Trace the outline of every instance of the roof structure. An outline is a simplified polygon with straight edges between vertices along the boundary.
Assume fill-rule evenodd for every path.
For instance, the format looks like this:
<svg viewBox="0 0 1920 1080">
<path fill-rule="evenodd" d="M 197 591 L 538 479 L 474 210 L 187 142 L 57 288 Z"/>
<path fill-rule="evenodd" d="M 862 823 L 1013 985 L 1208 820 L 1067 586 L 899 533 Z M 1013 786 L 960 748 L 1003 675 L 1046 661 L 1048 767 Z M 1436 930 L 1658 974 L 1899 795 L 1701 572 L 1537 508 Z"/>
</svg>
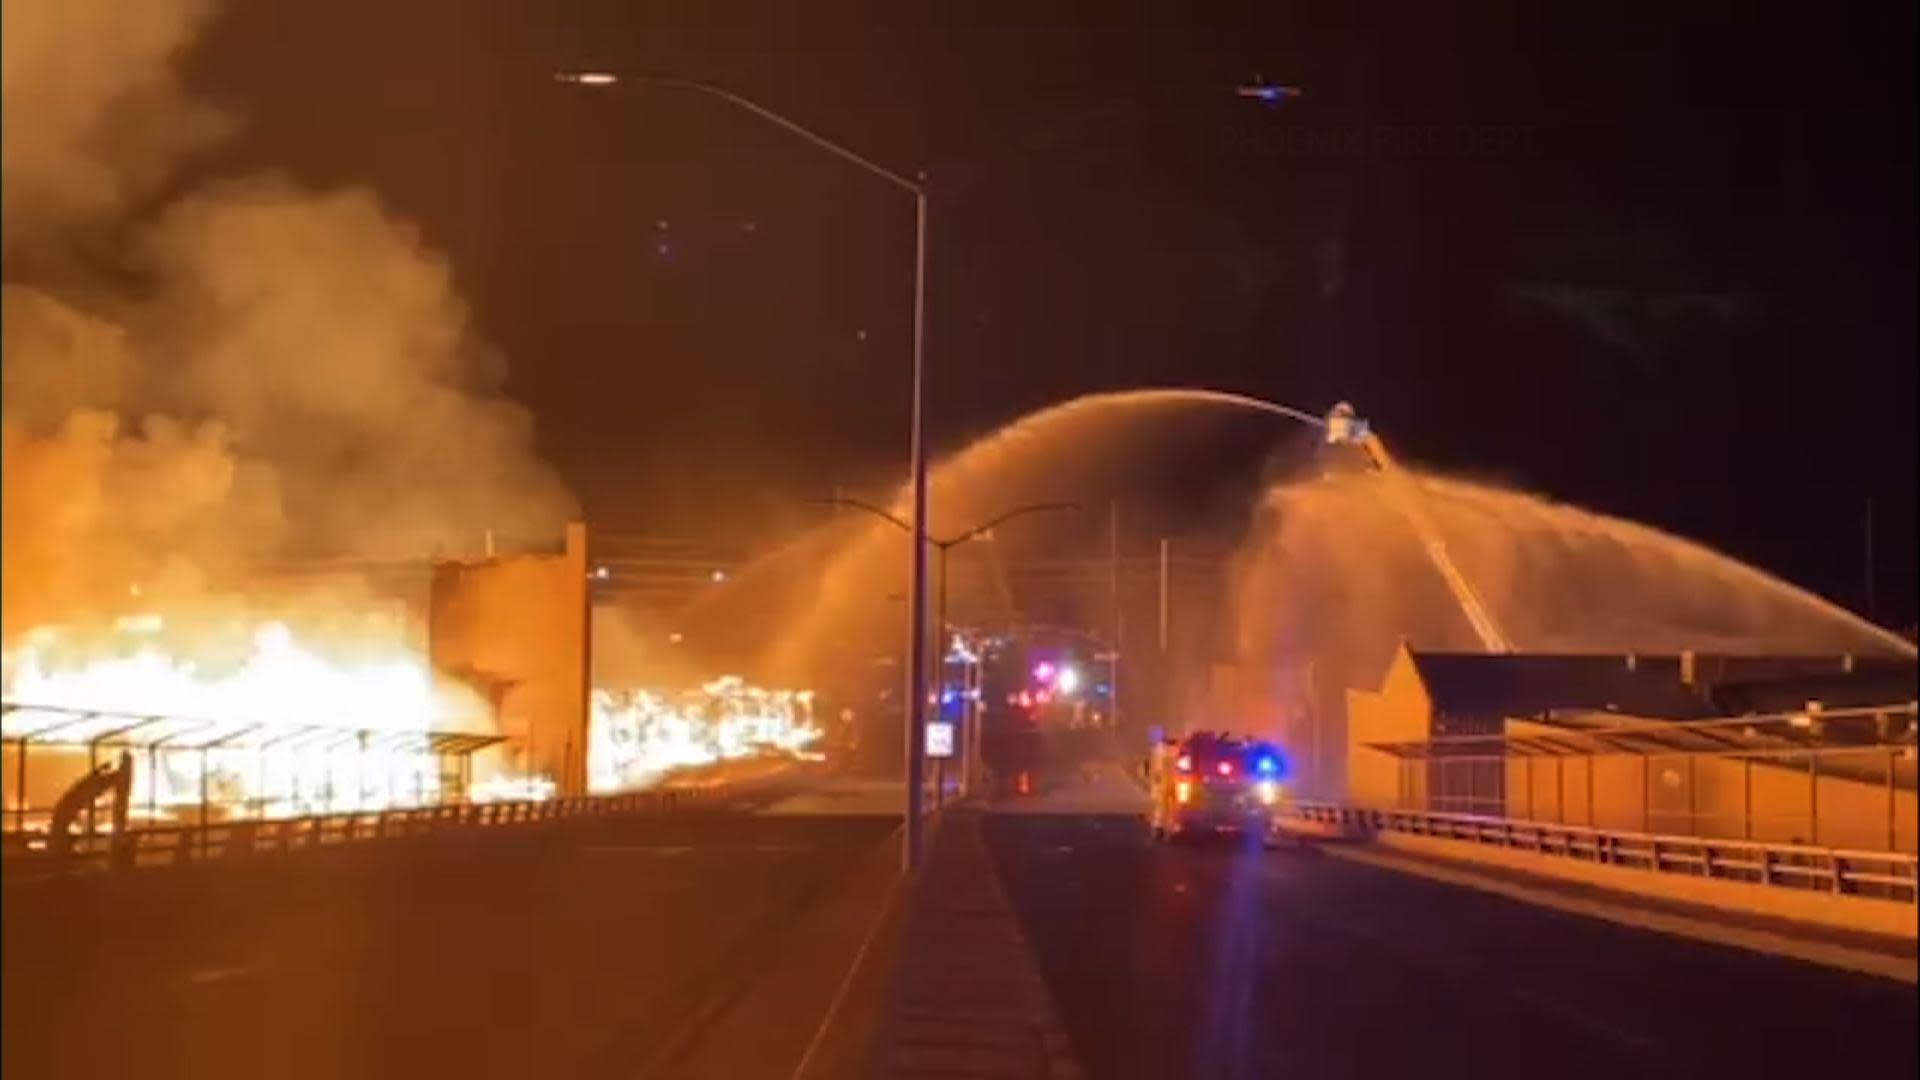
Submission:
<svg viewBox="0 0 1920 1080">
<path fill-rule="evenodd" d="M 1709 687 L 1709 698 L 1721 714 L 1731 716 L 1749 713 L 1767 713 L 1802 708 L 1808 701 L 1817 701 L 1829 709 L 1868 706 L 1893 701 L 1912 701 L 1920 696 L 1920 671 L 1911 663 L 1902 669 L 1877 667 L 1849 672 L 1831 672 L 1721 684 Z"/>
<path fill-rule="evenodd" d="M 1459 718 L 1495 718 L 1536 715 L 1555 709 L 1611 710 L 1637 716 L 1676 719 L 1712 716 L 1710 702 L 1682 681 L 1678 658 L 1635 658 L 1613 655 L 1451 653 L 1414 651 L 1409 653 L 1436 714 Z"/>
<path fill-rule="evenodd" d="M 1771 656 L 1591 654 L 1510 654 L 1408 651 L 1435 713 L 1446 717 L 1489 719 L 1536 716 L 1551 712 L 1586 710 L 1665 720 L 1691 720 L 1798 708 L 1811 699 L 1833 706 L 1871 705 L 1913 700 L 1917 668 L 1913 659 L 1830 656 Z"/>
<path fill-rule="evenodd" d="M 351 748 L 455 756 L 466 755 L 507 740 L 505 736 L 489 733 L 415 729 L 366 729 L 313 724 L 260 721 L 237 718 L 215 719 L 143 714 L 0 702 L 0 741 L 24 745 L 75 748 L 111 747 L 144 750 L 298 750 L 317 752 Z"/>
<path fill-rule="evenodd" d="M 1915 747 L 1916 705 L 1911 701 L 1886 706 L 1686 721 L 1630 719 L 1588 713 L 1545 717 L 1536 726 L 1549 729 L 1512 733 L 1439 736 L 1430 739 L 1368 743 L 1368 747 L 1405 759 L 1673 754 L 1699 753 L 1759 757 L 1793 757 L 1815 752 L 1878 750 L 1910 750 Z"/>
</svg>

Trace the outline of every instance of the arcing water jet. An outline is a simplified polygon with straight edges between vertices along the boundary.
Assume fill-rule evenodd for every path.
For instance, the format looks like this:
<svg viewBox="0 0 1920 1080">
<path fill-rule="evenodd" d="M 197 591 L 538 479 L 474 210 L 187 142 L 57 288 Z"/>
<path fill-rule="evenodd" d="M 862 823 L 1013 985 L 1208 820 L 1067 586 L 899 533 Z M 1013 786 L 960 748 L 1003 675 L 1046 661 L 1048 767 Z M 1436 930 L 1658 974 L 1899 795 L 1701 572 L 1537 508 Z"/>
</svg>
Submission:
<svg viewBox="0 0 1920 1080">
<path fill-rule="evenodd" d="M 1158 447 L 1140 438 L 1140 420 L 1169 410 L 1220 407 L 1279 416 L 1319 429 L 1324 420 L 1304 410 L 1240 394 L 1204 389 L 1164 388 L 1090 394 L 1031 413 L 977 440 L 936 465 L 930 477 L 933 532 L 939 534 L 964 528 L 1023 503 L 1070 499 L 1089 486 L 1111 484 L 1114 475 Z M 880 623 L 891 609 L 885 598 L 906 593 L 899 547 L 907 541 L 894 528 L 864 517 L 824 526 L 815 534 L 782 548 L 779 558 L 792 561 L 785 574 L 773 575 L 768 567 L 753 567 L 714 592 L 711 603 L 689 617 L 737 626 L 754 617 L 780 628 L 779 638 L 766 644 L 752 667 L 766 678 L 787 684 L 811 682 L 816 664 L 852 635 L 889 633 Z M 783 614 L 769 618 L 770 578 L 792 581 L 804 575 L 810 587 L 789 592 Z M 904 496 L 897 497 L 893 510 L 904 516 Z"/>
</svg>

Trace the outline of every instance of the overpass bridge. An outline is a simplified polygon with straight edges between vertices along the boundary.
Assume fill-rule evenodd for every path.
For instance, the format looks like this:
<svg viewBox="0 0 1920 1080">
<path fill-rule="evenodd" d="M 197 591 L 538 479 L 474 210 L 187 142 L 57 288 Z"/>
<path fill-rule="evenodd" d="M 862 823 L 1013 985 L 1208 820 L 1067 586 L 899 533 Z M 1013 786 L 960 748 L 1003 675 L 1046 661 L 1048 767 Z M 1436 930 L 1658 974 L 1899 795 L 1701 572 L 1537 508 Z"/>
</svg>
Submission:
<svg viewBox="0 0 1920 1080">
<path fill-rule="evenodd" d="M 1481 863 L 1463 884 L 1465 860 L 1388 848 L 1388 832 L 1657 877 L 1733 880 L 1760 863 L 1779 891 L 1859 899 L 1899 881 L 1912 908 L 1912 862 L 1860 853 L 1792 852 L 1434 814 L 1359 818 L 1339 807 L 1299 806 L 1299 821 L 1374 843 L 1308 841 L 1278 850 L 1148 844 L 1138 813 L 1143 795 L 1117 763 L 1102 763 L 1039 797 L 955 808 L 941 815 L 923 877 L 898 878 L 899 791 L 893 780 L 795 772 L 659 795 L 404 811 L 272 824 L 242 838 L 240 822 L 147 850 L 134 871 L 5 876 L 4 1066 L 9 1076 L 530 1076 L 1407 1076 L 1421 1071 L 1483 1076 L 1902 1074 L 1917 1062 L 1913 978 L 1833 962 L 1836 955 L 1912 965 L 1912 944 L 1829 926 L 1794 930 L 1814 959 L 1763 943 L 1787 925 Z M 1720 942 L 1673 928 L 1688 920 L 1722 927 Z"/>
<path fill-rule="evenodd" d="M 1910 854 L 1620 826 L 1519 813 L 1510 798 L 1490 807 L 1296 805 L 1297 843 L 1279 851 L 1148 844 L 1124 763 L 1103 761 L 1036 798 L 964 804 L 941 815 L 924 874 L 898 876 L 898 782 L 799 769 L 654 793 L 470 805 L 422 805 L 235 820 L 200 817 L 119 834 L 89 825 L 59 863 L 33 844 L 30 805 L 15 807 L 4 880 L 4 1068 L 9 1076 L 938 1076 L 1485 1076 L 1910 1075 L 1919 1062 L 1914 967 L 1915 862 Z M 40 740 L 167 738 L 188 752 L 246 749 L 247 731 L 178 734 L 94 718 L 50 718 L 18 743 L 23 759 Z M 1504 732 L 1439 749 L 1454 758 L 1564 756 L 1568 745 L 1645 740 L 1649 731 Z M 724 570 L 650 551 L 608 562 L 608 579 L 681 599 Z M 1411 506 L 1432 558 L 1491 655 L 1513 649 Z M 424 732 L 403 753 L 456 762 L 489 744 Z M 1660 732 L 1721 758 L 1728 732 L 1697 727 Z M 1806 754 L 1791 727 L 1764 747 L 1740 752 Z M 1394 468 L 1364 428 L 1328 426 Z M 1408 757 L 1436 753 L 1432 739 L 1376 747 Z"/>
</svg>

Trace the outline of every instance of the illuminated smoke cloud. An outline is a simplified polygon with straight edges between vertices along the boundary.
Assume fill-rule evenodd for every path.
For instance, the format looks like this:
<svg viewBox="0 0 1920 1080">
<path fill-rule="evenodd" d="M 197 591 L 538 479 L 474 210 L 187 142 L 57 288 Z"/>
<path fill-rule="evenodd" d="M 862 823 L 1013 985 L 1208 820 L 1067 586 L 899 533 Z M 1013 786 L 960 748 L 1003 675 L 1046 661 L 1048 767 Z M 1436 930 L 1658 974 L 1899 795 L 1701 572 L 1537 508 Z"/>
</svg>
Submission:
<svg viewBox="0 0 1920 1080">
<path fill-rule="evenodd" d="M 172 66 L 213 12 L 206 0 L 10 0 L 0 8 L 0 66 L 6 122 L 0 132 L 0 174 L 4 180 L 4 230 L 7 246 L 45 241 L 52 232 L 84 221 L 115 218 L 134 199 L 163 179 L 181 154 L 212 141 L 232 125 L 226 116 L 186 95 Z"/>
<path fill-rule="evenodd" d="M 129 209 L 187 152 L 225 131 L 226 120 L 185 96 L 171 67 L 207 20 L 207 5 L 176 0 L 10 0 L 5 7 L 5 167 L 9 278 L 4 294 L 4 473 L 5 629 L 10 638 L 38 622 L 113 612 L 139 587 L 142 603 L 231 581 L 264 558 L 283 553 L 396 557 L 475 548 L 484 529 L 527 539 L 552 537 L 576 506 L 555 472 L 533 454 L 531 417 L 502 394 L 503 361 L 475 337 L 446 263 L 364 189 L 313 191 L 281 176 L 257 176 L 214 183 L 131 218 Z M 67 252 L 77 245 L 112 252 L 113 274 L 74 275 Z"/>
</svg>

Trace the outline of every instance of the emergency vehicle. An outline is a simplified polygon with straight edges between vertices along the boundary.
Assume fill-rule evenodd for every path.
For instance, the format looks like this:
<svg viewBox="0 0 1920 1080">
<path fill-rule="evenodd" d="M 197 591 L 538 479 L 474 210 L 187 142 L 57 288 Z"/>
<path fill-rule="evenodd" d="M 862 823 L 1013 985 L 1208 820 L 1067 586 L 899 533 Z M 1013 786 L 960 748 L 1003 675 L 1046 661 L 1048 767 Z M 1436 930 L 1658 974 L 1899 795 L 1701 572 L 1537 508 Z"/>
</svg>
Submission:
<svg viewBox="0 0 1920 1080">
<path fill-rule="evenodd" d="M 1150 806 L 1148 828 L 1155 841 L 1216 832 L 1258 836 L 1267 845 L 1275 842 L 1277 816 L 1284 799 L 1284 759 L 1273 745 L 1221 733 L 1199 733 L 1157 747 L 1149 765 Z"/>
</svg>

